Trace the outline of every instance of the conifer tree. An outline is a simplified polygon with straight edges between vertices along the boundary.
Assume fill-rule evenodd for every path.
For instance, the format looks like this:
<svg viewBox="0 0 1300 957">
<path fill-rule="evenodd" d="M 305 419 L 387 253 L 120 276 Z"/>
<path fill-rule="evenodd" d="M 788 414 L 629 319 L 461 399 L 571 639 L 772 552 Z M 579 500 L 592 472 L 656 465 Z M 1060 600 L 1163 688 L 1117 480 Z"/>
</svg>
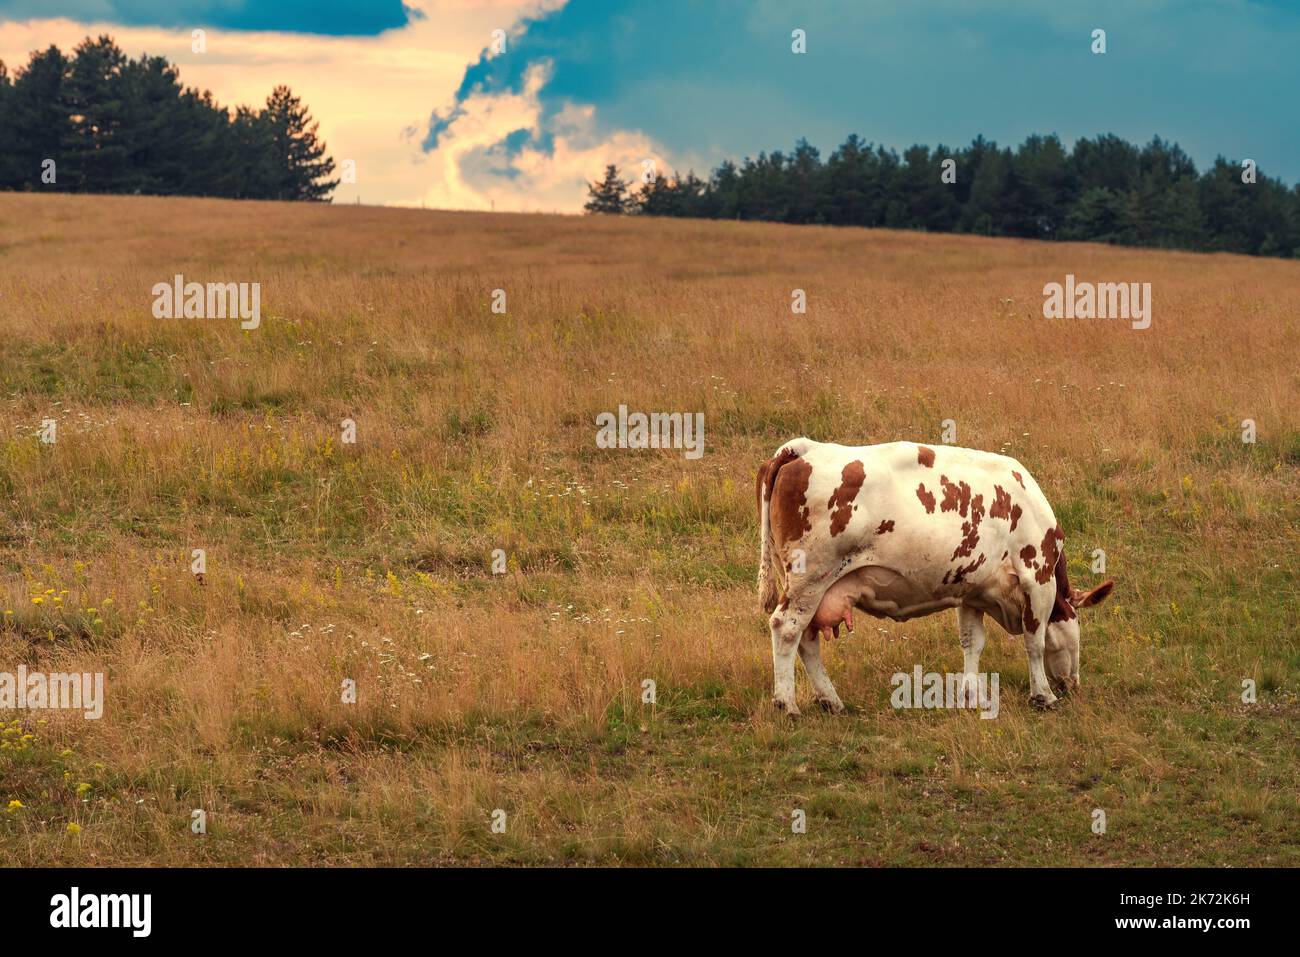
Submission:
<svg viewBox="0 0 1300 957">
<path fill-rule="evenodd" d="M 628 184 L 620 178 L 616 165 L 610 163 L 606 168 L 604 179 L 598 183 L 588 183 L 589 198 L 584 208 L 587 213 L 608 214 L 621 214 L 629 211 Z"/>
</svg>

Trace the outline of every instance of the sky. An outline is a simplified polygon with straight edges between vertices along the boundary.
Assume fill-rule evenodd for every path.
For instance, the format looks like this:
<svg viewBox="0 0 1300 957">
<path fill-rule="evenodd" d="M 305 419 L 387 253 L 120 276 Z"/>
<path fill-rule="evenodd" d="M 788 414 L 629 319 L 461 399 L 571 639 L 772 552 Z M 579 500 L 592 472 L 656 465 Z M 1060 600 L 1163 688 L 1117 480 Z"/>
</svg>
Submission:
<svg viewBox="0 0 1300 957">
<path fill-rule="evenodd" d="M 288 84 L 308 105 L 335 160 L 354 159 L 358 182 L 339 186 L 334 201 L 450 208 L 573 212 L 582 209 L 587 183 L 615 162 L 630 180 L 648 169 L 708 172 L 723 159 L 789 149 L 804 136 L 826 156 L 851 133 L 900 150 L 913 143 L 963 145 L 979 135 L 1012 146 L 1031 133 L 1057 133 L 1068 147 L 1079 137 L 1111 132 L 1141 144 L 1155 135 L 1180 143 L 1202 169 L 1218 156 L 1255 159 L 1261 171 L 1292 184 L 1300 179 L 1300 130 L 1295 102 L 1300 83 L 1300 3 L 1287 0 L 1100 0 L 1086 4 L 1041 0 L 405 0 L 0 0 L 0 58 L 13 70 L 51 42 L 69 51 L 86 35 L 110 34 L 128 55 L 161 54 L 179 66 L 183 83 L 211 90 L 222 105 L 260 105 L 275 84 Z M 205 51 L 192 50 L 192 30 L 205 30 Z M 1096 29 L 1105 29 L 1106 53 L 1093 53 Z M 806 53 L 792 51 L 794 30 L 804 31 Z"/>
</svg>

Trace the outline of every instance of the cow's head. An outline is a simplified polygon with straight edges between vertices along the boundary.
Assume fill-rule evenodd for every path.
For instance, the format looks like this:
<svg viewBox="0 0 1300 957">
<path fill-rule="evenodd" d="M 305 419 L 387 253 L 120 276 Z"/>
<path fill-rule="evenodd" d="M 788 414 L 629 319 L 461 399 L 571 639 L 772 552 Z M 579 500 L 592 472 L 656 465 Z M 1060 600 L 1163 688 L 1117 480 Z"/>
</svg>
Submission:
<svg viewBox="0 0 1300 957">
<path fill-rule="evenodd" d="M 1046 634 L 1044 662 L 1047 676 L 1055 692 L 1059 694 L 1071 692 L 1079 687 L 1080 630 L 1079 619 L 1076 615 L 1071 617 L 1049 623 Z M 1070 588 L 1069 603 L 1073 609 L 1078 610 L 1099 604 L 1107 598 L 1114 586 L 1113 580 L 1109 580 L 1086 592 Z"/>
</svg>

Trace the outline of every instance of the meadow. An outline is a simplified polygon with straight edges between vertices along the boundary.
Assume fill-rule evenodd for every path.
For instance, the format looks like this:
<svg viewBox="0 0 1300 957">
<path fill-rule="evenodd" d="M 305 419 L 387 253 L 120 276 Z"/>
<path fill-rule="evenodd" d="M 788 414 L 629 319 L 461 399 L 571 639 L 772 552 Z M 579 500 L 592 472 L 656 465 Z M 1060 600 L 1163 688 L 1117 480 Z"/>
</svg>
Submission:
<svg viewBox="0 0 1300 957">
<path fill-rule="evenodd" d="M 0 194 L 0 669 L 105 673 L 104 717 L 57 711 L 0 711 L 0 865 L 1300 865 L 1300 577 L 1300 264 L 1280 260 L 814 226 L 470 213 L 189 199 Z M 770 641 L 754 588 L 759 546 L 754 471 L 786 439 L 939 442 L 943 420 L 955 422 L 958 444 L 1014 454 L 1033 472 L 1061 519 L 1073 583 L 1093 585 L 1092 550 L 1103 549 L 1116 594 L 1083 617 L 1082 690 L 1048 714 L 1030 709 L 1024 646 L 990 623 L 983 667 L 1001 674 L 1000 716 L 890 708 L 894 672 L 960 670 L 955 613 L 898 624 L 868 619 L 825 651 L 846 715 L 816 711 L 800 670 L 800 720 L 772 711 Z M 1043 285 L 1066 278 L 1152 283 L 1153 324 L 1042 318 Z M 154 318 L 150 287 L 179 273 L 192 281 L 261 282 L 261 321 Z M 705 413 L 705 451 L 597 449 L 595 418 L 619 408 Z M 791 314 L 793 289 L 805 290 L 807 314 Z"/>
</svg>

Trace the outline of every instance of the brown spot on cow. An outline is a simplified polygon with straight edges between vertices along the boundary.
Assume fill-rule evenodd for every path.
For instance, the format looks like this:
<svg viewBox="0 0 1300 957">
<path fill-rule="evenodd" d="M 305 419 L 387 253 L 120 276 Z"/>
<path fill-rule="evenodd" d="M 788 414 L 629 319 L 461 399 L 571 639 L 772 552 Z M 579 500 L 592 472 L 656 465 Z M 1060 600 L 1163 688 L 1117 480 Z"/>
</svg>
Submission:
<svg viewBox="0 0 1300 957">
<path fill-rule="evenodd" d="M 936 500 L 935 495 L 925 488 L 924 483 L 920 483 L 917 488 L 916 495 L 925 508 L 927 513 L 933 514 L 935 510 Z"/>
<path fill-rule="evenodd" d="M 960 584 L 966 576 L 979 568 L 985 561 L 987 555 L 981 554 L 975 561 L 945 573 L 943 580 L 943 584 Z"/>
<path fill-rule="evenodd" d="M 831 511 L 830 532 L 832 538 L 847 529 L 853 511 L 852 504 L 860 490 L 865 478 L 864 464 L 858 459 L 846 465 L 842 471 L 842 483 L 832 494 L 827 503 L 827 508 Z"/>
<path fill-rule="evenodd" d="M 813 467 L 805 460 L 795 457 L 793 461 L 781 467 L 772 488 L 769 515 L 774 537 L 779 547 L 798 540 L 812 528 L 809 518 L 810 509 L 807 503 L 807 491 Z"/>
<path fill-rule="evenodd" d="M 1061 554 L 1057 543 L 1064 540 L 1059 525 L 1046 531 L 1040 547 L 1043 558 L 1042 565 L 1035 574 L 1035 581 L 1041 584 L 1046 584 L 1056 572 L 1057 561 Z"/>
<path fill-rule="evenodd" d="M 969 506 L 971 491 L 970 486 L 963 481 L 956 484 L 949 482 L 947 476 L 941 474 L 941 484 L 944 497 L 939 509 L 944 512 L 957 511 L 960 516 L 965 517 Z"/>
<path fill-rule="evenodd" d="M 989 514 L 990 518 L 1005 518 L 1009 519 L 1011 508 L 1011 498 L 1010 493 L 1006 491 L 999 485 L 995 485 L 995 498 L 989 510 Z"/>
<path fill-rule="evenodd" d="M 1023 478 L 1019 472 L 1013 470 L 1011 473 L 1016 480 L 1023 488 L 1027 488 L 1024 483 Z"/>
<path fill-rule="evenodd" d="M 995 485 L 995 499 L 989 511 L 989 517 L 1010 519 L 1010 531 L 1015 531 L 1019 519 L 1023 513 L 1020 506 L 1012 504 L 1010 494 L 1000 486 Z"/>
<path fill-rule="evenodd" d="M 882 520 L 876 530 L 876 534 L 883 534 L 894 531 L 895 524 L 894 520 Z"/>
<path fill-rule="evenodd" d="M 1033 615 L 1030 599 L 1026 594 L 1024 602 L 1023 616 L 1026 633 L 1031 632 L 1036 632 L 1040 624 Z"/>
<path fill-rule="evenodd" d="M 925 446 L 918 446 L 918 464 L 924 467 L 933 467 L 935 463 L 935 453 L 933 449 Z"/>
<path fill-rule="evenodd" d="M 1026 545 L 1019 553 L 1022 561 L 1027 567 L 1032 568 L 1036 567 L 1036 560 L 1037 551 L 1033 545 Z"/>
<path fill-rule="evenodd" d="M 963 523 L 963 538 L 952 555 L 953 560 L 971 555 L 979 540 L 979 528 L 984 512 L 982 495 L 976 495 L 970 500 L 969 520 Z"/>
</svg>

